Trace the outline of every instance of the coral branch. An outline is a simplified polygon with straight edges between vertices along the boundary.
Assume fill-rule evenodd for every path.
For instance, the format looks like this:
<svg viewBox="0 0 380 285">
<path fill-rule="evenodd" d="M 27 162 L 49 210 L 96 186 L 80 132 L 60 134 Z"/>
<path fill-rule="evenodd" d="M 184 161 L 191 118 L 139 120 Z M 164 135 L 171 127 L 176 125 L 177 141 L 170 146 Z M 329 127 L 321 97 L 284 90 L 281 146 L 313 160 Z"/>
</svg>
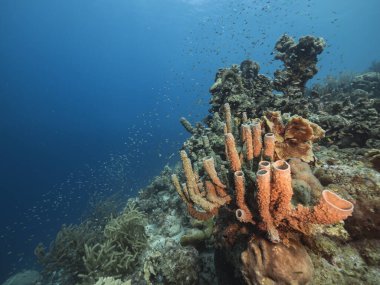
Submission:
<svg viewBox="0 0 380 285">
<path fill-rule="evenodd" d="M 182 199 L 186 204 L 189 204 L 190 202 L 185 194 L 185 191 L 183 191 L 180 185 L 179 180 L 176 174 L 174 174 L 170 177 L 172 178 L 172 182 L 177 192 Z"/>
<path fill-rule="evenodd" d="M 213 203 L 215 203 L 221 206 L 225 204 L 230 201 L 230 197 L 229 196 L 219 197 L 217 194 L 216 188 L 214 184 L 213 185 L 210 181 L 206 181 L 205 183 L 207 196 L 206 196 L 209 201 Z"/>
</svg>

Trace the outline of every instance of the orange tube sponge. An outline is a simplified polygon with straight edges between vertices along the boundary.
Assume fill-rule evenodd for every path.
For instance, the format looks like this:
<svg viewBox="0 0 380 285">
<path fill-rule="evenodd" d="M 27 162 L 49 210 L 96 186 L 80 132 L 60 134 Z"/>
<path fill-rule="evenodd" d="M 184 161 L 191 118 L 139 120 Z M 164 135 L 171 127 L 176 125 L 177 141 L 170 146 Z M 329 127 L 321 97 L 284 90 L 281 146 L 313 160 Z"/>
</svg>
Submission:
<svg viewBox="0 0 380 285">
<path fill-rule="evenodd" d="M 226 186 L 222 183 L 217 174 L 213 157 L 207 156 L 203 161 L 203 166 L 208 175 L 214 184 L 222 188 L 226 188 Z"/>
<path fill-rule="evenodd" d="M 216 207 L 209 212 L 202 212 L 195 209 L 193 204 L 192 203 L 189 199 L 190 199 L 188 196 L 186 183 L 185 182 L 182 186 L 182 190 L 180 185 L 179 180 L 176 174 L 172 174 L 172 179 L 173 185 L 174 185 L 177 192 L 184 202 L 186 203 L 189 214 L 194 218 L 200 220 L 206 220 L 212 217 L 216 214 L 218 209 Z"/>
<path fill-rule="evenodd" d="M 278 232 L 275 227 L 273 223 L 273 218 L 270 211 L 271 191 L 271 178 L 270 167 L 269 170 L 263 169 L 259 170 L 256 175 L 257 179 L 258 189 L 257 200 L 259 212 L 262 220 L 264 224 L 264 228 L 268 231 L 269 239 L 273 242 L 279 242 L 280 240 Z"/>
<path fill-rule="evenodd" d="M 186 198 L 187 198 L 188 201 L 190 201 L 190 197 L 188 192 L 186 183 L 182 183 L 181 186 L 182 184 L 182 188 Z"/>
<path fill-rule="evenodd" d="M 352 214 L 354 207 L 352 203 L 340 197 L 334 193 L 328 190 L 323 190 L 320 200 L 318 204 L 312 208 L 305 207 L 299 204 L 296 209 L 292 211 L 291 215 L 287 218 L 289 226 L 297 230 L 306 234 L 310 233 L 313 224 L 332 224 L 336 223 L 345 219 Z"/>
<path fill-rule="evenodd" d="M 224 105 L 225 119 L 227 130 L 228 133 L 232 133 L 233 129 L 232 131 L 232 118 L 231 111 L 229 103 L 225 103 Z"/>
<path fill-rule="evenodd" d="M 234 171 L 232 172 L 240 171 L 241 169 L 241 162 L 239 158 L 239 155 L 236 148 L 235 140 L 232 134 L 231 133 L 227 133 L 226 135 L 225 133 L 225 141 L 227 153 L 227 156 L 229 160 L 231 168 Z"/>
<path fill-rule="evenodd" d="M 192 192 L 193 193 L 196 195 L 200 195 L 200 192 L 197 185 L 197 179 L 196 181 L 195 175 L 192 168 L 190 159 L 188 158 L 187 154 L 183 149 L 180 153 L 181 158 L 184 172 L 186 179 L 189 193 L 190 197 Z"/>
<path fill-rule="evenodd" d="M 236 195 L 236 201 L 237 205 L 239 208 L 236 212 L 236 216 L 239 221 L 241 222 L 254 224 L 253 218 L 252 214 L 246 204 L 245 199 L 245 188 L 244 173 L 241 171 L 236 171 L 234 174 L 235 187 Z"/>
<path fill-rule="evenodd" d="M 208 181 L 205 182 L 205 183 L 207 194 L 207 200 L 213 203 L 215 203 L 221 206 L 225 204 L 230 201 L 230 200 L 229 196 L 219 197 L 217 194 L 216 188 L 212 182 Z"/>
<path fill-rule="evenodd" d="M 253 148 L 252 137 L 251 126 L 247 124 L 243 124 L 242 127 L 242 138 L 244 145 L 245 143 L 246 155 L 248 161 L 249 161 L 253 159 Z"/>
<path fill-rule="evenodd" d="M 262 135 L 261 124 L 258 122 L 251 124 L 252 132 L 252 137 L 253 151 L 254 157 L 259 157 L 261 153 L 262 147 Z"/>
<path fill-rule="evenodd" d="M 264 158 L 268 160 L 273 161 L 274 157 L 275 147 L 275 137 L 273 133 L 266 133 L 264 137 L 264 155 L 263 153 Z"/>
<path fill-rule="evenodd" d="M 332 224 L 336 223 L 345 219 L 352 214 L 354 207 L 352 203 L 342 198 L 336 194 L 328 190 L 324 190 L 322 193 L 322 196 L 319 203 L 313 208 L 312 213 L 312 219 L 315 223 L 322 224 Z"/>
<path fill-rule="evenodd" d="M 208 212 L 201 212 L 197 210 L 192 206 L 194 205 L 188 204 L 187 207 L 187 209 L 190 215 L 194 218 L 198 220 L 204 221 L 209 219 L 216 215 L 218 212 L 218 208 L 214 208 L 212 211 Z"/>
<path fill-rule="evenodd" d="M 216 185 L 215 186 L 216 191 L 218 195 L 218 196 L 226 199 L 226 203 L 229 203 L 231 200 L 231 198 L 224 189 Z"/>
<path fill-rule="evenodd" d="M 271 165 L 269 161 L 262 160 L 264 161 L 260 161 L 258 165 L 258 169 L 260 170 L 264 169 L 262 170 L 267 170 L 269 173 L 271 170 Z"/>
<path fill-rule="evenodd" d="M 189 204 L 191 202 L 188 199 L 188 198 L 185 193 L 185 191 L 183 191 L 180 185 L 179 180 L 176 174 L 174 174 L 170 177 L 172 178 L 172 182 L 177 192 L 182 199 L 186 204 Z"/>
<path fill-rule="evenodd" d="M 291 172 L 289 164 L 283 160 L 279 160 L 273 163 L 272 162 L 273 174 L 271 196 L 271 208 L 274 209 L 273 217 L 277 223 L 281 222 L 284 218 L 290 214 L 291 208 L 291 199 L 293 195 L 291 180 Z"/>
<path fill-rule="evenodd" d="M 196 204 L 200 206 L 201 208 L 207 212 L 211 212 L 215 210 L 215 209 L 218 205 L 214 203 L 209 202 L 209 201 L 202 197 L 202 195 L 199 190 L 195 177 L 191 164 L 190 160 L 187 156 L 186 152 L 183 149 L 181 152 L 181 157 L 184 171 L 187 182 L 187 188 L 190 199 Z"/>
</svg>

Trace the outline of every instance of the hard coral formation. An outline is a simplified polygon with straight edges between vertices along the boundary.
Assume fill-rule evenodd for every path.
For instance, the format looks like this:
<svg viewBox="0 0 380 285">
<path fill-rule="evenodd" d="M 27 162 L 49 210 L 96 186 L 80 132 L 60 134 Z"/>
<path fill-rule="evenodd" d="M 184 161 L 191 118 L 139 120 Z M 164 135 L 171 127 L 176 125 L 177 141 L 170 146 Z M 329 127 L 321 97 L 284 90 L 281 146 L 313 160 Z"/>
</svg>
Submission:
<svg viewBox="0 0 380 285">
<path fill-rule="evenodd" d="M 215 82 L 210 89 L 212 95 L 210 112 L 219 112 L 225 103 L 229 103 L 232 107 L 234 114 L 232 115 L 239 115 L 246 111 L 248 115 L 255 115 L 262 105 L 269 105 L 269 103 L 273 98 L 271 81 L 266 77 L 258 73 L 260 68 L 257 63 L 249 60 L 245 60 L 239 65 L 234 65 L 230 68 L 223 69 L 219 70 L 216 76 Z"/>
<path fill-rule="evenodd" d="M 318 179 L 314 175 L 309 165 L 298 158 L 293 158 L 289 160 L 289 164 L 291 168 L 292 180 L 292 184 L 293 190 L 297 189 L 304 192 L 307 191 L 307 193 L 298 193 L 298 196 L 308 196 L 309 198 L 305 200 L 300 197 L 297 198 L 304 202 L 305 205 L 312 203 L 310 202 L 315 202 L 319 199 L 321 194 L 323 190 L 323 187 Z M 305 188 L 302 190 L 300 190 L 301 187 Z M 296 202 L 292 204 L 297 204 Z"/>
<path fill-rule="evenodd" d="M 380 108 L 380 73 L 373 73 L 354 76 L 345 76 L 335 79 L 329 79 L 325 84 L 314 86 L 313 91 L 315 95 L 311 117 L 326 130 L 327 144 L 334 144 L 340 147 L 359 147 L 380 148 L 380 120 L 379 116 Z"/>
<path fill-rule="evenodd" d="M 287 96 L 296 97 L 300 97 L 304 95 L 305 87 L 306 82 L 314 76 L 318 71 L 316 66 L 317 62 L 317 57 L 325 48 L 326 44 L 323 38 L 317 38 L 310 36 L 305 36 L 300 38 L 298 43 L 295 42 L 293 38 L 285 34 L 278 41 L 275 46 L 276 53 L 275 58 L 283 61 L 284 69 L 276 71 L 273 83 L 275 89 L 282 92 Z"/>
</svg>

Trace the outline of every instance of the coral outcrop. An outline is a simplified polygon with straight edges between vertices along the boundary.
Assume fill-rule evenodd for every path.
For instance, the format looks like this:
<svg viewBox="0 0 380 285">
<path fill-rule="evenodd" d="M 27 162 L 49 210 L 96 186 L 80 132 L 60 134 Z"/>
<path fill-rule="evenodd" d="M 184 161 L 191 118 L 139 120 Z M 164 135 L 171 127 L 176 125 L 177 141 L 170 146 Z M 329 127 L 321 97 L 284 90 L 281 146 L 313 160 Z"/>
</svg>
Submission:
<svg viewBox="0 0 380 285">
<path fill-rule="evenodd" d="M 310 36 L 305 36 L 300 38 L 298 43 L 295 42 L 293 38 L 285 34 L 278 41 L 275 46 L 276 53 L 274 58 L 281 60 L 284 65 L 284 69 L 275 71 L 275 78 L 273 82 L 273 85 L 276 90 L 283 92 L 286 96 L 295 97 L 301 97 L 304 95 L 306 82 L 314 76 L 318 71 L 316 64 L 317 64 L 317 57 L 325 48 L 326 44 L 323 38 L 317 38 Z"/>
<path fill-rule="evenodd" d="M 360 75 L 347 75 L 336 78 L 329 78 L 324 85 L 315 85 L 312 90 L 314 97 L 311 118 L 326 130 L 327 144 L 334 144 L 340 147 L 357 147 L 380 148 L 380 120 L 379 116 L 380 108 L 380 73 L 373 72 Z"/>
<path fill-rule="evenodd" d="M 367 74 L 346 76 L 338 80 L 332 79 L 308 91 L 304 85 L 317 73 L 317 58 L 325 46 L 324 39 L 307 36 L 297 42 L 285 34 L 280 38 L 275 47 L 277 59 L 283 61 L 284 68 L 276 72 L 273 80 L 261 74 L 259 64 L 250 60 L 219 70 L 211 89 L 210 112 L 203 122 L 193 124 L 181 117 L 181 123 L 190 135 L 180 152 L 181 164 L 172 169 L 168 167 L 133 199 L 138 219 L 124 212 L 90 225 L 99 227 L 95 239 L 85 238 L 78 251 L 85 259 L 67 258 L 68 251 L 57 251 L 64 255 L 62 269 L 56 269 L 55 281 L 64 284 L 62 276 L 71 274 L 79 284 L 180 284 L 218 285 L 243 284 L 377 284 L 380 277 L 379 238 L 380 177 L 378 172 L 380 143 L 379 130 L 379 77 L 375 70 Z M 45 258 L 50 255 L 40 246 L 36 252 L 45 261 L 45 267 L 52 266 L 54 259 Z M 82 278 L 73 270 L 77 267 Z M 70 244 L 71 238 L 62 244 Z"/>
</svg>

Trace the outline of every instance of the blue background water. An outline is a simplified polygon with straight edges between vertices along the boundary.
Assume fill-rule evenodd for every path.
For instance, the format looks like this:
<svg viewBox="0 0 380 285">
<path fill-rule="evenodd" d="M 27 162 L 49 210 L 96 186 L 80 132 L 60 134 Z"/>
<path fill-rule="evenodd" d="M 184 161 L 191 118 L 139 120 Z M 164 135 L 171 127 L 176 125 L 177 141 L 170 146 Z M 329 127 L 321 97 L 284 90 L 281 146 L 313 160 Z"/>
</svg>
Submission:
<svg viewBox="0 0 380 285">
<path fill-rule="evenodd" d="M 125 168 L 117 170 L 117 175 L 122 176 L 129 182 L 122 190 L 132 196 L 166 165 L 177 160 L 177 150 L 187 136 L 178 121 L 179 117 L 185 116 L 194 123 L 206 115 L 209 96 L 208 91 L 217 69 L 250 58 L 261 63 L 261 72 L 271 75 L 279 63 L 271 61 L 274 42 L 285 32 L 296 37 L 309 34 L 325 37 L 328 45 L 320 60 L 321 71 L 314 81 L 345 71 L 363 71 L 375 59 L 379 59 L 380 36 L 378 32 L 380 1 L 327 0 L 309 1 L 282 0 L 274 1 L 200 0 L 81 0 L 38 0 L 1 0 L 0 5 L 0 192 L 0 281 L 12 272 L 30 266 L 34 247 L 39 241 L 50 242 L 62 223 L 75 222 L 83 211 L 89 195 L 96 190 L 108 194 L 120 189 L 120 184 L 110 185 L 108 167 L 116 156 Z"/>
</svg>

